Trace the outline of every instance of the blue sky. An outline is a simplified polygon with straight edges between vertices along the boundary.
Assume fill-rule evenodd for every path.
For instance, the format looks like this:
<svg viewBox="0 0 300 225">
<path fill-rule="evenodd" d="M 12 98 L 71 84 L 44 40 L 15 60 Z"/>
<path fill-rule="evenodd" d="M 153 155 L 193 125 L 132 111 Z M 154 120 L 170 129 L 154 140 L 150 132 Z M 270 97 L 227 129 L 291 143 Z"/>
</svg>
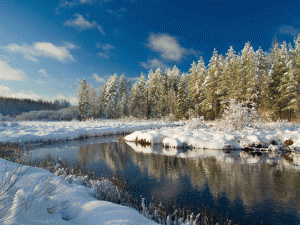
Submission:
<svg viewBox="0 0 300 225">
<path fill-rule="evenodd" d="M 207 66 L 215 47 L 219 54 L 225 54 L 231 45 L 237 53 L 241 51 L 245 43 L 250 41 L 255 51 L 261 46 L 264 51 L 268 51 L 271 46 L 272 39 L 276 34 L 279 42 L 285 41 L 293 43 L 293 39 L 297 36 L 300 30 L 300 1 L 260 1 L 256 0 L 248 1 L 224 0 L 218 1 L 200 0 L 196 1 L 176 0 L 158 0 L 154 1 L 128 0 L 52 0 L 46 1 L 0 0 L 0 95 L 14 97 L 50 100 L 60 98 L 66 98 L 76 105 L 77 89 L 78 85 L 84 77 L 97 89 L 111 76 L 116 72 L 119 76 L 123 73 L 134 82 L 141 72 L 147 74 L 150 69 L 173 67 L 175 65 L 183 72 L 188 72 L 193 60 L 198 61 L 201 55 Z"/>
</svg>

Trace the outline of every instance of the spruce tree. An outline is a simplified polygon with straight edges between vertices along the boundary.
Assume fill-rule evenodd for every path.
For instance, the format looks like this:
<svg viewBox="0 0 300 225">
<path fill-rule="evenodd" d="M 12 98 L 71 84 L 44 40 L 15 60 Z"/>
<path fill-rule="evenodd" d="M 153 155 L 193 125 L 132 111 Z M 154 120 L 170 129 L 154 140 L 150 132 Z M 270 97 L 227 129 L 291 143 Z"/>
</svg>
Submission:
<svg viewBox="0 0 300 225">
<path fill-rule="evenodd" d="M 184 73 L 181 78 L 180 83 L 178 89 L 177 99 L 176 104 L 176 114 L 175 114 L 178 119 L 182 119 L 182 118 L 186 117 L 188 109 L 187 94 L 187 89 L 186 76 Z"/>
<path fill-rule="evenodd" d="M 203 110 L 206 112 L 206 117 L 210 119 L 214 119 L 219 117 L 220 111 L 220 95 L 219 84 L 222 72 L 222 65 L 223 57 L 218 55 L 216 49 L 214 49 L 213 55 L 208 66 L 206 79 L 204 83 L 204 88 L 205 98 L 201 105 Z"/>
<path fill-rule="evenodd" d="M 147 89 L 144 74 L 142 73 L 139 79 L 132 87 L 130 94 L 130 111 L 132 116 L 139 118 L 145 118 L 147 115 Z"/>
<path fill-rule="evenodd" d="M 89 96 L 87 84 L 86 79 L 84 78 L 80 86 L 79 93 L 79 102 L 78 106 L 79 114 L 78 118 L 80 121 L 85 120 L 87 119 L 89 110 Z"/>
</svg>

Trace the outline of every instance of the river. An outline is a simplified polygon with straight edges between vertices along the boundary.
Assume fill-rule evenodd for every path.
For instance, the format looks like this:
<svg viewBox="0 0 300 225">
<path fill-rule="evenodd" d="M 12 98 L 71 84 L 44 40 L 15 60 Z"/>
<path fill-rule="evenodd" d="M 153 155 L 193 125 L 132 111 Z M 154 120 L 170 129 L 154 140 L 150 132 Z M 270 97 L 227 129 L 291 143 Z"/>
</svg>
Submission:
<svg viewBox="0 0 300 225">
<path fill-rule="evenodd" d="M 107 176 L 119 174 L 125 182 L 130 183 L 129 190 L 135 197 L 144 197 L 149 201 L 153 197 L 170 207 L 175 204 L 181 207 L 188 205 L 193 210 L 203 205 L 217 211 L 218 214 L 227 215 L 236 222 L 243 223 L 244 219 L 252 223 L 257 222 L 265 224 L 300 224 L 300 169 L 284 158 L 273 153 L 266 153 L 259 155 L 250 154 L 242 151 L 225 152 L 221 150 L 206 150 L 188 149 L 184 150 L 164 149 L 160 146 L 148 147 L 144 148 L 120 141 L 116 136 L 105 138 L 90 139 L 36 147 L 30 149 L 27 154 L 34 159 L 43 158 L 49 155 L 73 162 L 79 162 L 82 167 L 88 170 L 94 170 L 94 174 L 100 174 Z"/>
</svg>

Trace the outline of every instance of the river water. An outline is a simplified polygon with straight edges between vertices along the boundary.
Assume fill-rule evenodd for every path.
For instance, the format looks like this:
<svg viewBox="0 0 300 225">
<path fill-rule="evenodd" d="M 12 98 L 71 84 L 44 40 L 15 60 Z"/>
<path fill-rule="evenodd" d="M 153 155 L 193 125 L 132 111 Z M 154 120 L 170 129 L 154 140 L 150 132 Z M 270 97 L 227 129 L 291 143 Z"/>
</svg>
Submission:
<svg viewBox="0 0 300 225">
<path fill-rule="evenodd" d="M 73 162 L 79 162 L 82 167 L 89 170 L 94 170 L 95 174 L 106 176 L 118 174 L 128 183 L 133 183 L 129 186 L 129 190 L 136 198 L 141 196 L 149 200 L 153 197 L 161 201 L 166 205 L 191 206 L 193 210 L 203 205 L 207 206 L 211 209 L 216 210 L 218 214 L 227 215 L 238 222 L 248 221 L 252 223 L 257 222 L 265 224 L 300 224 L 300 169 L 289 161 L 272 153 L 257 155 L 252 155 L 242 151 L 225 152 L 221 150 L 200 150 L 192 149 L 186 150 L 164 149 L 158 146 L 144 148 L 131 143 L 119 142 L 117 136 L 107 138 L 93 139 L 36 147 L 27 151 L 33 159 L 43 158 L 49 155 Z"/>
</svg>

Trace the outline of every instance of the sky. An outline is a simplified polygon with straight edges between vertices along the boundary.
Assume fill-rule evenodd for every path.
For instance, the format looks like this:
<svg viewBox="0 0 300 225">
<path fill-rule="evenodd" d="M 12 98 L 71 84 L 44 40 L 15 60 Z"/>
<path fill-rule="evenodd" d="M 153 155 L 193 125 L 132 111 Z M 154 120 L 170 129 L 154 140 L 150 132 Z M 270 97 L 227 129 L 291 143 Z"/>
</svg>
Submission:
<svg viewBox="0 0 300 225">
<path fill-rule="evenodd" d="M 238 54 L 249 40 L 255 51 L 260 47 L 265 51 L 269 51 L 275 34 L 280 44 L 284 41 L 291 44 L 300 31 L 300 1 L 283 0 L 279 1 L 265 1 L 253 0 L 249 1 L 225 0 L 216 1 L 210 0 L 84 0 L 51 0 L 46 1 L 34 0 L 0 0 L 0 96 L 48 100 L 61 99 L 68 99 L 73 105 L 77 105 L 77 93 L 80 82 L 85 78 L 95 89 L 99 89 L 112 74 L 117 73 L 120 77 L 122 73 L 134 83 L 142 73 L 147 74 L 150 69 L 163 68 L 171 68 L 175 65 L 183 72 L 188 72 L 193 61 L 198 61 L 202 56 L 207 66 L 212 55 L 214 48 L 221 54 L 225 55 L 231 45 Z"/>
</svg>

